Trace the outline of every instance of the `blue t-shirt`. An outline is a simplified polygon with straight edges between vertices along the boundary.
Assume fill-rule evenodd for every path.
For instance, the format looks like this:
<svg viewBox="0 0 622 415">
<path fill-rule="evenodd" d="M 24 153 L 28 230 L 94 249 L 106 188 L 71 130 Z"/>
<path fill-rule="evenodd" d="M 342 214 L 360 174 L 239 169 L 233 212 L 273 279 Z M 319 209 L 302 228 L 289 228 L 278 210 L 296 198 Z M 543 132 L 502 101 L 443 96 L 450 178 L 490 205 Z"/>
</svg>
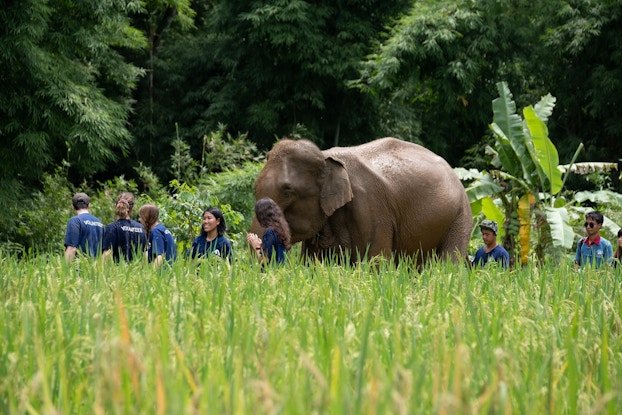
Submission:
<svg viewBox="0 0 622 415">
<path fill-rule="evenodd" d="M 111 249 L 114 261 L 118 263 L 121 257 L 127 261 L 133 261 L 135 253 L 139 257 L 144 252 L 147 245 L 145 232 L 141 223 L 130 219 L 120 219 L 110 224 L 105 228 L 104 234 L 103 251 Z"/>
<path fill-rule="evenodd" d="M 232 247 L 230 241 L 225 237 L 221 235 L 211 241 L 207 241 L 206 236 L 200 236 L 196 237 L 191 246 L 191 258 L 202 257 L 206 257 L 209 255 L 215 255 L 223 258 L 227 258 L 230 262 L 232 259 Z"/>
<path fill-rule="evenodd" d="M 490 261 L 495 261 L 500 262 L 503 268 L 508 268 L 510 260 L 509 253 L 501 245 L 497 245 L 497 246 L 487 253 L 486 251 L 486 247 L 479 248 L 475 255 L 473 262 L 473 266 L 482 266 L 486 265 Z"/>
<path fill-rule="evenodd" d="M 104 230 L 104 226 L 100 219 L 86 212 L 74 216 L 68 220 L 64 243 L 65 247 L 69 246 L 74 247 L 84 254 L 94 257 L 101 253 L 102 242 Z"/>
<path fill-rule="evenodd" d="M 602 237 L 596 242 L 588 246 L 588 238 L 585 237 L 578 241 L 574 262 L 582 266 L 589 265 L 594 268 L 599 268 L 602 262 L 610 262 L 613 257 L 613 249 L 611 244 L 609 241 Z"/>
<path fill-rule="evenodd" d="M 270 262 L 274 261 L 277 263 L 283 263 L 285 260 L 285 255 L 287 251 L 285 247 L 281 242 L 273 228 L 269 227 L 265 231 L 262 238 L 262 250 L 265 256 L 266 255 Z"/>
<path fill-rule="evenodd" d="M 160 255 L 163 255 L 164 261 L 172 262 L 177 259 L 177 250 L 174 238 L 170 231 L 163 225 L 159 223 L 149 232 L 149 241 L 147 253 L 149 262 L 151 262 Z"/>
</svg>

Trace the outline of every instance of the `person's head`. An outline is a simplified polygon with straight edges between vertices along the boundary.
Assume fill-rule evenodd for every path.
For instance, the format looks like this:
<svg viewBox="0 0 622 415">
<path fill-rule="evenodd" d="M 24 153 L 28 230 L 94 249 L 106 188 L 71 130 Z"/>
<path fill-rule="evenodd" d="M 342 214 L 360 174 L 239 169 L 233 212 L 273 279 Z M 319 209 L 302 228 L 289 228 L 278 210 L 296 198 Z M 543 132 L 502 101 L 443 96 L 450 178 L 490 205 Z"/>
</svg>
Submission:
<svg viewBox="0 0 622 415">
<path fill-rule="evenodd" d="M 135 202 L 134 195 L 130 192 L 123 192 L 117 197 L 115 205 L 115 214 L 117 218 L 122 219 L 129 219 Z"/>
<path fill-rule="evenodd" d="M 279 206 L 270 198 L 266 197 L 261 199 L 257 201 L 254 208 L 256 217 L 260 225 L 266 228 L 271 226 L 275 223 L 279 222 L 283 216 L 283 214 Z"/>
<path fill-rule="evenodd" d="M 621 248 L 622 246 L 622 228 L 620 229 L 619 229 L 617 233 L 618 243 L 618 247 Z"/>
<path fill-rule="evenodd" d="M 603 224 L 604 218 L 601 212 L 597 211 L 590 211 L 585 216 L 585 221 L 584 226 L 588 235 L 593 235 L 598 234 Z"/>
<path fill-rule="evenodd" d="M 88 195 L 84 193 L 77 193 L 73 196 L 72 201 L 72 205 L 75 210 L 80 210 L 89 209 L 90 207 L 90 199 Z"/>
<path fill-rule="evenodd" d="M 152 227 L 158 223 L 159 219 L 159 209 L 155 205 L 151 204 L 144 204 L 139 210 L 139 218 L 145 229 L 148 233 L 152 228 Z"/>
<path fill-rule="evenodd" d="M 201 236 L 207 236 L 208 232 L 215 227 L 218 235 L 223 236 L 226 232 L 226 222 L 224 216 L 222 212 L 219 208 L 215 207 L 210 207 L 203 212 L 202 219 L 202 225 Z"/>
<path fill-rule="evenodd" d="M 495 243 L 498 230 L 498 226 L 497 222 L 490 220 L 484 220 L 480 225 L 481 235 L 482 233 L 482 238 L 484 242 L 487 246 L 491 245 Z"/>
</svg>

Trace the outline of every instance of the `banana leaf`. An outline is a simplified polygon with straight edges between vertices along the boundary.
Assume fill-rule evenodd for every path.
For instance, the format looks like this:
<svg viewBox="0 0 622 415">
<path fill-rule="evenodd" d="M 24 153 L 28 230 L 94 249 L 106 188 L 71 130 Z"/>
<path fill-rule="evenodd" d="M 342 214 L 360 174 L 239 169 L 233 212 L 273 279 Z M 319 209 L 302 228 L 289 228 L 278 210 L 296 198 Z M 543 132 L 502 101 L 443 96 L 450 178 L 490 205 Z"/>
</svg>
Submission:
<svg viewBox="0 0 622 415">
<path fill-rule="evenodd" d="M 557 167 L 559 163 L 559 156 L 556 148 L 548 136 L 548 130 L 545 123 L 538 117 L 532 106 L 527 106 L 523 111 L 527 127 L 528 127 L 535 152 L 533 155 L 533 160 L 540 174 L 543 174 L 546 178 L 541 177 L 541 183 L 540 188 L 543 190 L 550 190 L 550 194 L 555 195 L 562 189 L 562 173 Z"/>
<path fill-rule="evenodd" d="M 545 213 L 546 219 L 550 227 L 552 241 L 554 246 L 559 248 L 562 247 L 566 249 L 571 249 L 574 242 L 574 232 L 572 228 L 569 224 L 569 216 L 566 208 L 556 208 L 547 206 L 545 209 Z"/>
<path fill-rule="evenodd" d="M 499 158 L 504 170 L 515 177 L 522 177 L 525 182 L 529 183 L 532 193 L 536 193 L 540 183 L 538 175 L 538 168 L 529 149 L 531 142 L 527 128 L 523 123 L 522 118 L 516 112 L 516 104 L 512 99 L 512 95 L 506 83 L 501 82 L 496 85 L 500 96 L 492 101 L 494 123 L 490 125 L 496 139 L 496 149 L 499 154 Z"/>
<path fill-rule="evenodd" d="M 468 186 L 466 191 L 470 204 L 485 197 L 491 196 L 500 192 L 503 191 L 503 187 L 498 184 L 490 175 L 486 174 L 479 179 L 475 181 Z"/>
</svg>

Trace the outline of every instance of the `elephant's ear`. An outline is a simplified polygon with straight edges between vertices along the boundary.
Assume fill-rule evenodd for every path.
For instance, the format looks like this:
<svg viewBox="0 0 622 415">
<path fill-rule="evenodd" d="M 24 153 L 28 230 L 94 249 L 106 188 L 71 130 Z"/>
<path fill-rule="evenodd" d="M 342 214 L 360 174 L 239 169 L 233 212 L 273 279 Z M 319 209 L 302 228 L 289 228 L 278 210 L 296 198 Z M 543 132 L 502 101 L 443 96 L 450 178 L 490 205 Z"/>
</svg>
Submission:
<svg viewBox="0 0 622 415">
<path fill-rule="evenodd" d="M 348 174 L 342 163 L 332 158 L 326 158 L 326 174 L 324 183 L 321 192 L 320 204 L 322 209 L 327 216 L 331 216 L 336 210 L 352 200 L 353 196 L 351 185 Z"/>
</svg>

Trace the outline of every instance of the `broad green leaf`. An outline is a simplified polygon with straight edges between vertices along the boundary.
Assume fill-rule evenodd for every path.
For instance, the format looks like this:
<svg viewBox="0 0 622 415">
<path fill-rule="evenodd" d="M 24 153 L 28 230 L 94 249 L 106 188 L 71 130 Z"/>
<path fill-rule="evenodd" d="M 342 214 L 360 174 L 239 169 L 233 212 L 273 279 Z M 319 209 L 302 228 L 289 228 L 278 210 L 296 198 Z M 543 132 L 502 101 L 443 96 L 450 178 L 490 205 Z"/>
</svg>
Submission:
<svg viewBox="0 0 622 415">
<path fill-rule="evenodd" d="M 603 228 L 606 229 L 614 235 L 617 235 L 617 233 L 622 227 L 608 217 L 604 215 Z M 616 244 L 616 240 L 613 241 L 614 246 L 614 248 Z"/>
<path fill-rule="evenodd" d="M 513 143 L 516 137 L 523 136 L 523 127 L 521 118 L 516 112 L 516 105 L 512 98 L 512 95 L 506 83 L 501 82 L 496 84 L 500 96 L 492 101 L 493 113 L 493 123 L 489 126 L 495 135 L 496 141 L 496 149 L 499 154 L 500 161 L 504 169 L 515 176 L 522 176 L 523 174 L 518 174 L 521 167 L 520 157 Z"/>
<path fill-rule="evenodd" d="M 622 195 L 618 193 L 607 190 L 601 190 L 599 191 L 583 191 L 577 192 L 574 196 L 575 201 L 582 203 L 588 200 L 597 204 L 612 204 L 622 206 Z"/>
<path fill-rule="evenodd" d="M 479 199 L 475 201 L 470 203 L 471 205 L 472 215 L 475 216 L 479 215 L 482 209 L 482 199 Z"/>
<path fill-rule="evenodd" d="M 512 95 L 505 82 L 499 82 L 497 86 L 500 96 L 493 101 L 493 107 L 494 121 L 492 127 L 494 133 L 497 139 L 497 148 L 502 163 L 507 172 L 517 177 L 522 177 L 530 186 L 531 193 L 536 193 L 540 183 L 533 180 L 537 176 L 536 172 L 537 168 L 528 147 L 531 141 L 524 127 L 522 118 L 516 112 L 516 104 L 512 99 Z"/>
<path fill-rule="evenodd" d="M 508 138 L 503 131 L 500 126 L 493 122 L 490 127 L 494 134 L 495 138 L 495 149 L 496 155 L 493 161 L 493 165 L 508 172 L 514 176 L 522 176 L 522 167 L 520 161 L 513 148 Z"/>
<path fill-rule="evenodd" d="M 541 98 L 541 100 L 535 105 L 534 109 L 537 117 L 545 123 L 549 120 L 548 119 L 552 114 L 556 102 L 556 98 L 549 93 Z"/>
<path fill-rule="evenodd" d="M 480 172 L 479 170 L 472 168 L 468 170 L 462 167 L 454 167 L 454 171 L 461 181 L 465 181 L 477 179 L 481 179 L 485 177 L 487 173 L 485 172 Z"/>
<path fill-rule="evenodd" d="M 554 247 L 562 247 L 566 249 L 571 249 L 574 242 L 574 233 L 572 228 L 569 224 L 569 216 L 567 210 L 564 208 L 545 207 L 545 211 L 546 219 L 549 224 Z"/>
<path fill-rule="evenodd" d="M 480 179 L 475 181 L 468 186 L 466 190 L 467 195 L 470 203 L 474 203 L 476 201 L 503 191 L 503 187 L 498 184 L 490 175 L 486 175 Z"/>
<path fill-rule="evenodd" d="M 548 136 L 548 130 L 545 123 L 538 117 L 533 107 L 529 106 L 523 110 L 526 123 L 531 135 L 531 141 L 535 150 L 534 159 L 537 168 L 546 176 L 550 189 L 544 189 L 545 181 L 541 179 L 541 190 L 549 190 L 552 195 L 556 194 L 562 189 L 562 173 L 557 167 L 559 163 L 559 156 L 556 148 Z"/>
<path fill-rule="evenodd" d="M 517 135 L 522 135 L 522 122 L 519 115 L 516 112 L 516 105 L 512 98 L 512 95 L 508 87 L 506 82 L 497 83 L 497 88 L 500 96 L 492 101 L 493 111 L 494 116 L 493 117 L 495 124 L 497 124 L 505 137 L 509 137 Z"/>
</svg>

